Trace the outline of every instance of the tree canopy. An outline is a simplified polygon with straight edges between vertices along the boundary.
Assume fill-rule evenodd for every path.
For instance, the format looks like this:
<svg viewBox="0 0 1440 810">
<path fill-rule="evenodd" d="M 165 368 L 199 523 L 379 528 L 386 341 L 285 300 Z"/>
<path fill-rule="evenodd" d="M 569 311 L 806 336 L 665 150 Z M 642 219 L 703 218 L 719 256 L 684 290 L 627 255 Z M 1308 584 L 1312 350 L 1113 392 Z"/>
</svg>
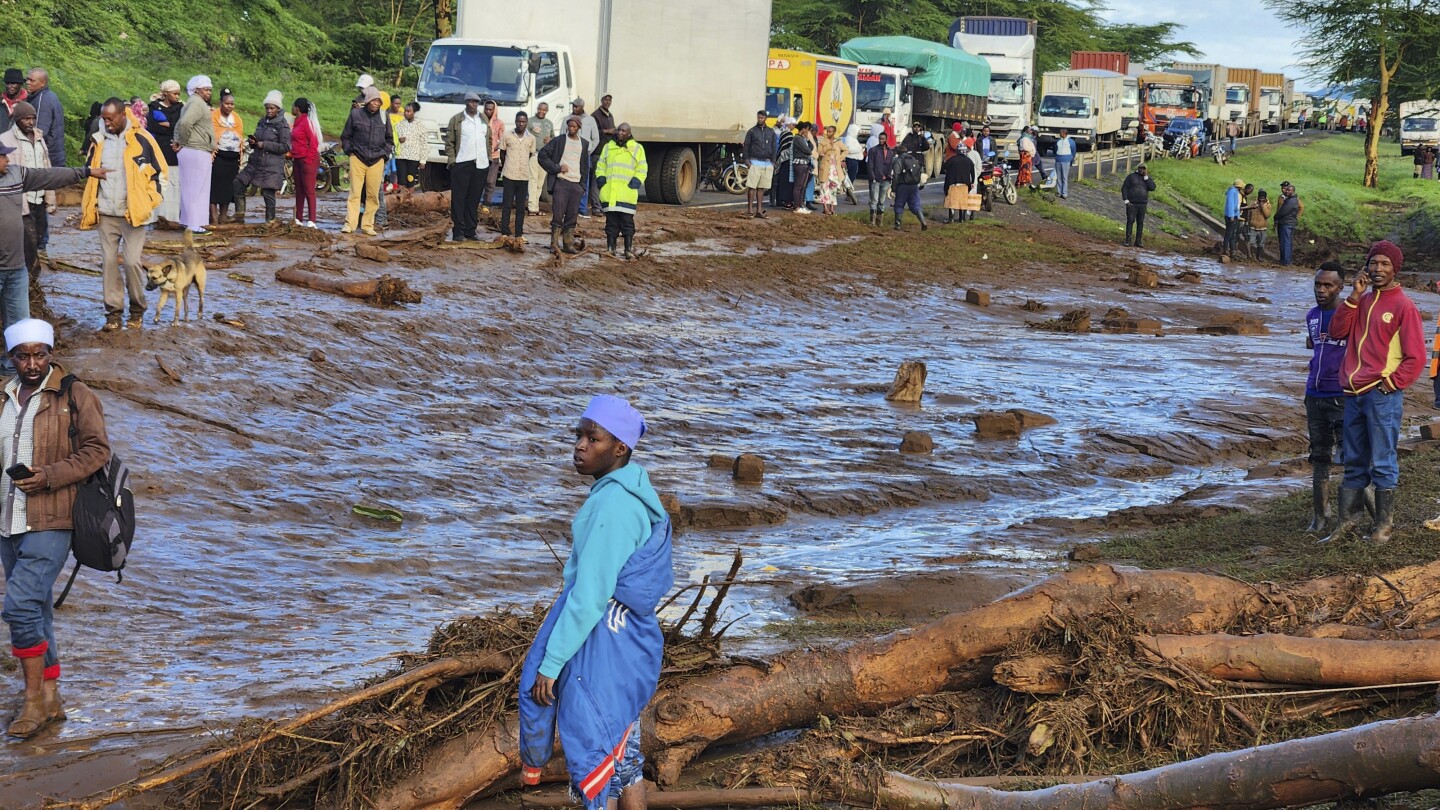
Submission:
<svg viewBox="0 0 1440 810">
<path fill-rule="evenodd" d="M 1109 50 L 1129 52 L 1132 62 L 1139 64 L 1156 62 L 1182 54 L 1199 56 L 1195 44 L 1174 39 L 1180 25 L 1170 22 L 1141 25 L 1108 24 L 1100 15 L 1103 6 L 1096 0 L 856 0 L 774 0 L 772 23 L 772 45 L 822 53 L 836 53 L 841 43 L 858 36 L 906 35 L 937 42 L 948 42 L 949 27 L 959 16 L 976 15 L 1011 16 L 1037 20 L 1040 33 L 1037 44 L 1037 70 L 1041 72 L 1067 67 L 1073 50 Z"/>
</svg>

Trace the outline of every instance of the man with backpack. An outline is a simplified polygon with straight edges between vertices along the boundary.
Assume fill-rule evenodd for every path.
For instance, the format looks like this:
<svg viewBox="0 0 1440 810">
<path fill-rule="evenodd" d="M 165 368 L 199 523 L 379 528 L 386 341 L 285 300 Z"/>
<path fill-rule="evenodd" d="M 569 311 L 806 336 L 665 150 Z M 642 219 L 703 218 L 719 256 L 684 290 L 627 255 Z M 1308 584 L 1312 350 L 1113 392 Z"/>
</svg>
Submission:
<svg viewBox="0 0 1440 810">
<path fill-rule="evenodd" d="M 901 230 L 901 221 L 904 209 L 908 206 L 919 221 L 922 231 L 929 229 L 924 217 L 920 200 L 920 189 L 922 184 L 923 168 L 920 158 L 915 152 L 906 150 L 902 147 L 897 153 L 894 163 L 894 217 L 893 230 Z"/>
<path fill-rule="evenodd" d="M 10 630 L 13 655 L 18 658 L 24 681 L 24 701 L 20 712 L 8 726 L 9 736 L 26 739 L 65 716 L 58 689 L 60 668 L 53 624 L 52 589 L 71 550 L 74 505 L 80 484 L 109 463 L 111 456 L 102 407 L 95 393 L 52 361 L 54 330 L 48 322 L 26 318 L 4 330 L 6 348 L 17 374 L 4 386 L 4 402 L 0 409 L 0 464 L 4 470 L 0 485 L 0 557 L 7 582 L 1 616 Z"/>
</svg>

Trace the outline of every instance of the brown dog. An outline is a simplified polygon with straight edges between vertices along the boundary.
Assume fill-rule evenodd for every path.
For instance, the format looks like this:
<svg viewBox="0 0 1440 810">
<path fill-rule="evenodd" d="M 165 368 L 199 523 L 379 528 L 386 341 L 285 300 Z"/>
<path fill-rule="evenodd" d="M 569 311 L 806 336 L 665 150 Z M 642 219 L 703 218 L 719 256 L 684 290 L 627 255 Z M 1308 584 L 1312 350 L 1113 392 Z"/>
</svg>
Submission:
<svg viewBox="0 0 1440 810">
<path fill-rule="evenodd" d="M 169 296 L 175 295 L 175 318 L 173 323 L 188 319 L 187 292 L 193 284 L 199 295 L 197 319 L 203 317 L 204 297 L 207 275 L 206 267 L 202 255 L 194 248 L 192 231 L 186 228 L 183 237 L 184 247 L 178 257 L 146 268 L 148 277 L 147 290 L 159 288 L 161 292 L 154 320 L 158 324 Z"/>
</svg>

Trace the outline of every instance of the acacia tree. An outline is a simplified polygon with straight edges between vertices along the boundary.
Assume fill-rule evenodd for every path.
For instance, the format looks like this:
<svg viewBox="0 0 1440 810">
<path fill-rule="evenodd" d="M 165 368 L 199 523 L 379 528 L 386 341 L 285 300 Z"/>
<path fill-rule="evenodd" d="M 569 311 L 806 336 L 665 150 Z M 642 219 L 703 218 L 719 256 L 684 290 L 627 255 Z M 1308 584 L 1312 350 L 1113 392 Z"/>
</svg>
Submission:
<svg viewBox="0 0 1440 810">
<path fill-rule="evenodd" d="M 1362 185 L 1375 188 L 1378 181 L 1378 157 L 1381 126 L 1394 101 L 1392 91 L 1398 74 L 1412 66 L 1411 60 L 1423 51 L 1432 51 L 1431 44 L 1440 32 L 1440 0 L 1264 0 L 1279 17 L 1305 33 L 1300 62 L 1311 71 L 1311 78 L 1341 86 L 1367 84 L 1374 88 L 1370 121 L 1377 123 L 1367 129 Z"/>
</svg>

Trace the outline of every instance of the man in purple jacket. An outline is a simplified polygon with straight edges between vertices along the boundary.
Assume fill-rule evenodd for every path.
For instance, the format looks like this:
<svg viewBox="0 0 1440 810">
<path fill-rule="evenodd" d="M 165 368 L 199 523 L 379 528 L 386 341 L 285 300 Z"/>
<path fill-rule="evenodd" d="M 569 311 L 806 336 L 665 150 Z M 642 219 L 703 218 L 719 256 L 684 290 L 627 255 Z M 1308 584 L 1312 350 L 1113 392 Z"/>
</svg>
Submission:
<svg viewBox="0 0 1440 810">
<path fill-rule="evenodd" d="M 1313 517 L 1307 531 L 1319 533 L 1324 530 L 1331 516 L 1327 485 L 1334 447 L 1338 446 L 1344 419 L 1344 394 L 1340 376 L 1340 367 L 1346 351 L 1346 339 L 1330 337 L 1329 327 L 1344 287 L 1344 268 L 1336 262 L 1326 262 L 1319 267 L 1313 282 L 1316 305 L 1306 316 L 1307 348 L 1312 350 L 1305 392 L 1305 402 L 1309 439 L 1309 459 L 1312 466 L 1312 487 Z"/>
</svg>

